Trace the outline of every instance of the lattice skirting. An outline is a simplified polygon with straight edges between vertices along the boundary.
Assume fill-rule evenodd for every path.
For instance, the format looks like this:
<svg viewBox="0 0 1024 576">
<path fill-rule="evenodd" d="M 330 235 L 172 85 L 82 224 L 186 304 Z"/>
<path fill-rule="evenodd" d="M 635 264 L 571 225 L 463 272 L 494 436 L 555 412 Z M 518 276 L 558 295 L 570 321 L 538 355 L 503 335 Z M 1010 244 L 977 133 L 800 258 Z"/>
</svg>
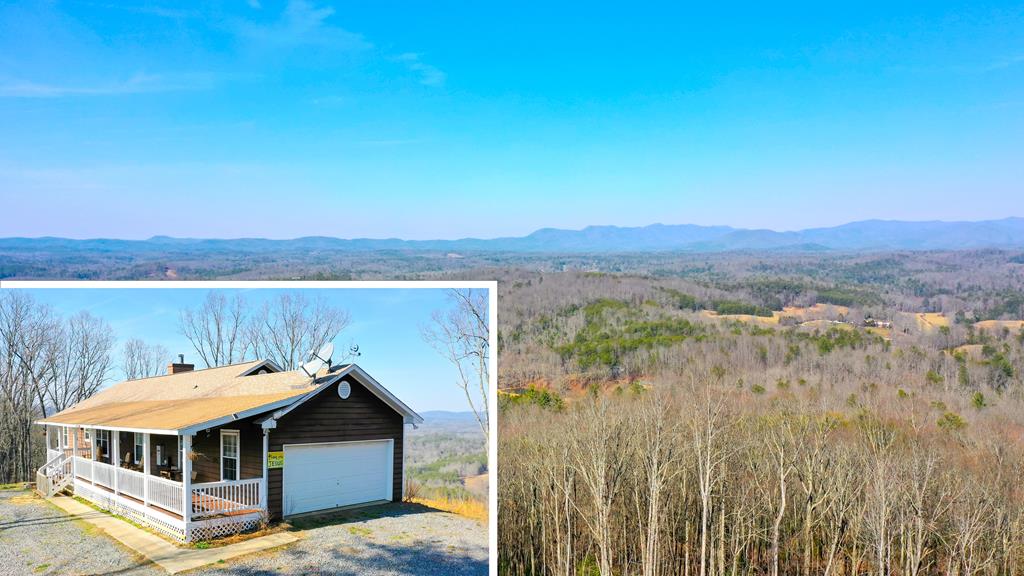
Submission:
<svg viewBox="0 0 1024 576">
<path fill-rule="evenodd" d="M 111 494 L 86 484 L 76 482 L 74 486 L 75 494 L 92 502 L 99 507 L 124 517 L 140 525 L 149 527 L 178 542 L 189 542 L 213 539 L 219 537 L 232 535 L 259 527 L 263 516 L 259 513 L 192 521 L 187 530 L 183 527 L 164 520 L 152 514 L 147 514 L 141 506 L 137 507 L 118 499 Z"/>
<path fill-rule="evenodd" d="M 195 521 L 190 525 L 190 541 L 210 540 L 219 537 L 234 535 L 249 530 L 256 529 L 261 524 L 261 514 L 255 513 L 245 515 L 217 518 Z"/>
<path fill-rule="evenodd" d="M 140 525 L 149 527 L 176 541 L 183 542 L 187 541 L 184 527 L 161 519 L 155 515 L 147 514 L 141 507 L 136 507 L 116 498 L 111 494 L 86 484 L 76 482 L 74 488 L 76 494 L 92 502 L 98 506 L 115 514 L 120 515 Z"/>
</svg>

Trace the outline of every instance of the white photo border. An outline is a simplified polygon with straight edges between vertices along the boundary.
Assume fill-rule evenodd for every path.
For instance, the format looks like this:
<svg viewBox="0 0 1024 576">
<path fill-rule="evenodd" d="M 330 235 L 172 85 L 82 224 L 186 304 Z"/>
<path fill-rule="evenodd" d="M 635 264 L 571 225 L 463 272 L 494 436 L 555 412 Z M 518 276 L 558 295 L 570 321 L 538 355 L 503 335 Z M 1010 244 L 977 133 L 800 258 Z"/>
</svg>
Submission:
<svg viewBox="0 0 1024 576">
<path fill-rule="evenodd" d="M 261 289 L 436 289 L 475 288 L 488 290 L 489 314 L 489 343 L 491 352 L 489 362 L 490 379 L 488 392 L 489 428 L 488 467 L 489 478 L 488 509 L 488 534 L 489 576 L 498 576 L 497 532 L 498 497 L 497 486 L 498 479 L 497 428 L 498 411 L 497 396 L 497 359 L 498 353 L 497 330 L 498 324 L 497 281 L 452 280 L 392 281 L 377 280 L 355 281 L 264 281 L 260 280 L 244 281 L 213 280 L 209 281 L 66 281 L 0 280 L 0 290 L 9 289 Z"/>
</svg>

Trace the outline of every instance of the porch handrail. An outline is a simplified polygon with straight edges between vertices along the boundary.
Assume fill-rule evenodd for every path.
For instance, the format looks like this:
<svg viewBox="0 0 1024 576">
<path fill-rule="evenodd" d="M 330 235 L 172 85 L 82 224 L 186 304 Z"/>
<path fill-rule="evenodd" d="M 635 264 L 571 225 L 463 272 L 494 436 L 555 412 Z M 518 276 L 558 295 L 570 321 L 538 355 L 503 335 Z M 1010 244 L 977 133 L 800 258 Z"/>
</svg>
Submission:
<svg viewBox="0 0 1024 576">
<path fill-rule="evenodd" d="M 48 455 L 50 456 L 43 466 L 40 467 L 39 470 L 41 472 L 49 471 L 53 466 L 57 464 L 57 460 L 63 457 L 63 453 L 59 453 L 55 455 Z"/>
<path fill-rule="evenodd" d="M 149 503 L 174 512 L 181 514 L 183 509 L 182 502 L 182 496 L 183 484 L 156 476 L 148 475 L 146 479 L 148 486 Z"/>
<path fill-rule="evenodd" d="M 116 471 L 115 467 L 100 461 L 92 461 L 92 479 L 94 483 L 99 484 L 105 487 L 113 489 L 114 485 L 114 475 Z"/>
<path fill-rule="evenodd" d="M 92 474 L 92 464 L 95 462 L 81 456 L 75 456 L 75 474 L 83 479 L 91 481 L 93 477 Z"/>
<path fill-rule="evenodd" d="M 239 511 L 265 508 L 261 491 L 262 478 L 202 483 L 192 485 L 192 518 L 198 518 L 220 515 Z"/>
<path fill-rule="evenodd" d="M 146 477 L 143 473 L 123 467 L 117 468 L 118 482 L 118 491 L 143 501 L 145 495 L 145 485 Z"/>
<path fill-rule="evenodd" d="M 70 480 L 72 472 L 72 460 L 63 453 L 58 453 L 47 460 L 47 462 L 37 470 L 37 490 L 46 497 L 51 496 L 65 487 Z"/>
</svg>

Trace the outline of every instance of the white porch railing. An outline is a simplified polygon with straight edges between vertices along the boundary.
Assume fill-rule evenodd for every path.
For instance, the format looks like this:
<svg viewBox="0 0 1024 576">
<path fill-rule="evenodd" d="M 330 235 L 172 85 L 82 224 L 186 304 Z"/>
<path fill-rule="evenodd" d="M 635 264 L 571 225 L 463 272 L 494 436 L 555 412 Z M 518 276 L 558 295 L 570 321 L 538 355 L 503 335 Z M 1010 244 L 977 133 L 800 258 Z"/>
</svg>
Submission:
<svg viewBox="0 0 1024 576">
<path fill-rule="evenodd" d="M 96 484 L 98 484 L 108 488 L 113 489 L 114 485 L 114 476 L 116 469 L 112 466 L 99 461 L 92 461 L 92 481 Z"/>
<path fill-rule="evenodd" d="M 147 477 L 149 492 L 149 503 L 174 512 L 181 514 L 183 510 L 182 501 L 183 486 L 181 482 L 177 482 L 154 476 Z"/>
<path fill-rule="evenodd" d="M 56 455 L 49 459 L 37 472 L 36 478 L 37 490 L 46 497 L 50 497 L 60 491 L 72 480 L 71 476 L 72 472 L 72 460 L 60 451 L 56 451 Z"/>
<path fill-rule="evenodd" d="M 148 504 L 174 512 L 180 515 L 183 511 L 183 487 L 182 483 L 150 475 L 124 468 L 119 468 L 100 462 L 78 457 L 75 462 L 75 472 L 78 477 L 93 483 L 114 490 L 114 478 L 116 474 L 118 492 L 140 500 L 145 499 L 146 483 L 148 483 Z"/>
<path fill-rule="evenodd" d="M 192 486 L 192 518 L 199 518 L 218 515 L 246 510 L 260 509 L 264 508 L 261 496 L 261 478 L 232 481 L 226 481 L 196 484 Z"/>
<path fill-rule="evenodd" d="M 89 459 L 78 456 L 76 456 L 74 466 L 75 475 L 86 480 L 92 481 L 92 467 L 93 461 Z"/>
<path fill-rule="evenodd" d="M 132 470 L 124 468 L 117 468 L 118 491 L 143 501 L 145 495 L 145 474 Z"/>
</svg>

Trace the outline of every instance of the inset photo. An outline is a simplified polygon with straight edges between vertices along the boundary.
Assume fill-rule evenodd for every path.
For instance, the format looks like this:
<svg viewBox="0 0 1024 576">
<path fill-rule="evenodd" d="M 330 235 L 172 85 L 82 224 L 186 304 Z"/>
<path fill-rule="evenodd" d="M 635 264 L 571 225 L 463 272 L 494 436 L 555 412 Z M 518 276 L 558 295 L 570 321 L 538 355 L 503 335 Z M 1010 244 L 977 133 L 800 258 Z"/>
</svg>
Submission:
<svg viewBox="0 0 1024 576">
<path fill-rule="evenodd" d="M 0 385 L 3 389 L 1 441 L 9 458 L 0 459 L 0 483 L 24 485 L 0 501 L 0 518 L 26 525 L 51 525 L 42 538 L 38 529 L 4 532 L 4 544 L 24 551 L 32 563 L 66 573 L 268 573 L 420 573 L 423 566 L 442 566 L 444 574 L 486 574 L 490 555 L 491 416 L 495 391 L 492 322 L 496 296 L 493 282 L 89 283 L 5 283 L 0 293 Z"/>
</svg>

